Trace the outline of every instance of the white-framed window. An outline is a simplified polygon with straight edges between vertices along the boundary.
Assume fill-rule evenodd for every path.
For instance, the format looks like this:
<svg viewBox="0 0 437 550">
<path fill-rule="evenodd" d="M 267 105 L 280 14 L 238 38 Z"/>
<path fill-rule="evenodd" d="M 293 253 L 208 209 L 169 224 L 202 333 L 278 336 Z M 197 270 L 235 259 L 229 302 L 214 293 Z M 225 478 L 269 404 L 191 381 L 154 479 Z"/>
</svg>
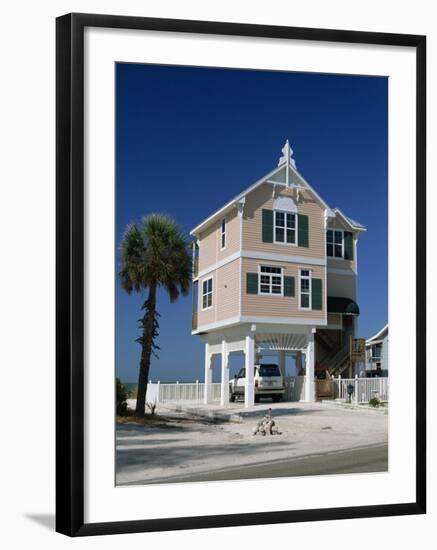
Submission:
<svg viewBox="0 0 437 550">
<path fill-rule="evenodd" d="M 274 210 L 274 243 L 279 244 L 297 245 L 297 215 L 293 213 L 276 210 Z"/>
<path fill-rule="evenodd" d="M 283 295 L 283 267 L 259 266 L 259 288 L 258 293 L 265 295 Z"/>
<path fill-rule="evenodd" d="M 328 229 L 326 235 L 326 244 L 327 248 L 326 252 L 328 257 L 339 258 L 344 258 L 344 232 L 341 230 Z"/>
<path fill-rule="evenodd" d="M 220 231 L 220 246 L 221 250 L 225 249 L 226 247 L 226 218 L 223 218 L 221 222 Z"/>
<path fill-rule="evenodd" d="M 202 280 L 202 310 L 210 309 L 213 305 L 213 277 Z"/>
<path fill-rule="evenodd" d="M 311 309 L 312 305 L 311 294 L 311 270 L 307 269 L 300 269 L 299 284 L 299 309 Z"/>
</svg>

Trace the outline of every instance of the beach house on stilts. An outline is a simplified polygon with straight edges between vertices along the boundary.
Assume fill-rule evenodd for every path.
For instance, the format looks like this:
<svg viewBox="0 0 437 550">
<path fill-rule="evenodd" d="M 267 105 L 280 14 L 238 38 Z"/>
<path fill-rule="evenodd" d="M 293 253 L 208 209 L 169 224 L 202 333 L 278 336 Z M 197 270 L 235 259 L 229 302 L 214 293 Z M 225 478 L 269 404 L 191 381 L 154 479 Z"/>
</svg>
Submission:
<svg viewBox="0 0 437 550">
<path fill-rule="evenodd" d="M 271 171 L 207 218 L 191 231 L 193 238 L 193 305 L 192 334 L 200 336 L 205 346 L 205 403 L 211 402 L 212 372 L 212 356 L 221 354 L 221 404 L 227 404 L 229 397 L 229 355 L 234 352 L 245 353 L 245 406 L 254 404 L 254 364 L 262 352 L 277 353 L 280 370 L 285 374 L 285 354 L 294 354 L 300 374 L 305 375 L 305 400 L 312 401 L 317 398 L 317 381 L 342 374 L 352 375 L 349 354 L 350 340 L 354 337 L 359 309 L 357 303 L 357 241 L 365 227 L 347 216 L 339 209 L 330 207 L 297 170 L 291 147 L 286 141 L 277 166 Z"/>
</svg>

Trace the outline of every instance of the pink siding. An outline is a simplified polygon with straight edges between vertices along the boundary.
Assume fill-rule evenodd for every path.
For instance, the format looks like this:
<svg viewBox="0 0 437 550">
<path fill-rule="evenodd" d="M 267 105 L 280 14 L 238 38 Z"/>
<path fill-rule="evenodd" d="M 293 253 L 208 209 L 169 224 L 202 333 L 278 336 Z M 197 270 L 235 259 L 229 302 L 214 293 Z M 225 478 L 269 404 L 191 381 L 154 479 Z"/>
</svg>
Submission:
<svg viewBox="0 0 437 550">
<path fill-rule="evenodd" d="M 218 261 L 240 250 L 240 219 L 236 208 L 226 215 L 226 245 L 225 249 L 221 250 L 221 221 L 217 231 L 217 253 Z"/>
<path fill-rule="evenodd" d="M 216 287 L 217 313 L 216 320 L 221 321 L 225 319 L 234 317 L 239 315 L 240 295 L 240 269 L 241 259 L 237 259 L 221 267 L 217 271 L 217 283 Z"/>
<path fill-rule="evenodd" d="M 325 250 L 324 210 L 312 196 L 310 191 L 300 191 L 300 198 L 297 202 L 298 212 L 309 216 L 309 247 L 292 246 L 283 244 L 267 243 L 262 242 L 262 208 L 273 209 L 274 198 L 272 198 L 273 185 L 263 184 L 247 196 L 244 211 L 243 238 L 243 249 L 247 250 L 298 256 L 325 258 Z M 279 196 L 291 196 L 295 201 L 296 191 L 281 188 L 276 190 L 275 199 Z"/>
<path fill-rule="evenodd" d="M 290 317 L 305 319 L 325 319 L 325 311 L 299 310 L 299 268 L 313 269 L 313 277 L 322 279 L 323 294 L 326 295 L 325 282 L 325 268 L 321 266 L 300 265 L 293 263 L 265 261 L 244 258 L 242 265 L 242 316 L 249 316 Z M 248 272 L 257 273 L 259 265 L 264 265 L 284 267 L 284 276 L 295 276 L 295 297 L 273 296 L 247 294 L 246 289 L 246 275 Z"/>
<path fill-rule="evenodd" d="M 207 324 L 215 322 L 216 312 L 215 314 L 216 300 L 216 276 L 215 272 L 212 272 L 206 276 L 199 279 L 198 296 L 198 326 Z M 202 285 L 203 281 L 211 277 L 213 278 L 213 307 L 209 309 L 202 310 Z"/>
<path fill-rule="evenodd" d="M 203 277 L 199 279 L 198 306 L 198 327 L 238 316 L 240 303 L 239 297 L 240 295 L 240 265 L 241 259 L 239 258 L 215 270 Z M 213 304 L 212 309 L 202 310 L 202 282 L 212 276 L 213 278 Z"/>
<path fill-rule="evenodd" d="M 217 259 L 217 224 L 213 224 L 200 234 L 198 241 L 199 249 L 199 271 L 200 271 L 216 263 Z"/>
<path fill-rule="evenodd" d="M 221 219 L 213 223 L 204 231 L 200 235 L 198 240 L 199 244 L 199 272 L 232 254 L 240 250 L 240 219 L 236 208 L 226 215 L 226 246 L 222 251 L 221 246 Z"/>
</svg>

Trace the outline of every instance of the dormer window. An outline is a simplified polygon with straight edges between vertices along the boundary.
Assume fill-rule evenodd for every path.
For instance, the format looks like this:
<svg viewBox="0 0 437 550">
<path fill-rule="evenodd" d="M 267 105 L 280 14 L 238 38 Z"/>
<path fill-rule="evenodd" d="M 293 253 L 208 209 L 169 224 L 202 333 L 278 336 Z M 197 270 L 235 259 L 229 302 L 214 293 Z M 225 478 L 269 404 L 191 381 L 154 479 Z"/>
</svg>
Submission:
<svg viewBox="0 0 437 550">
<path fill-rule="evenodd" d="M 296 214 L 288 212 L 274 210 L 274 242 L 278 244 L 285 244 L 296 245 L 297 241 L 296 228 Z"/>
</svg>

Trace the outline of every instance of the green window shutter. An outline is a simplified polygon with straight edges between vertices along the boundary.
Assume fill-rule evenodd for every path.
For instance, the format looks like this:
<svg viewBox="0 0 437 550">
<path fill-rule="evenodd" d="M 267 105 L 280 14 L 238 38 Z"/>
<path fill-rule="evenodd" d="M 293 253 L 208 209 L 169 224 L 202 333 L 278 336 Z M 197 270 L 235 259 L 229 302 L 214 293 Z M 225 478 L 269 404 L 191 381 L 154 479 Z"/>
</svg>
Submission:
<svg viewBox="0 0 437 550">
<path fill-rule="evenodd" d="M 298 214 L 298 246 L 305 247 L 309 247 L 309 232 L 308 215 Z"/>
<path fill-rule="evenodd" d="M 256 273 L 247 273 L 246 290 L 248 294 L 258 294 L 258 274 Z"/>
<path fill-rule="evenodd" d="M 312 291 L 312 309 L 315 310 L 322 310 L 322 302 L 323 304 L 322 295 L 322 280 L 320 279 L 314 279 L 313 277 L 311 285 Z"/>
<path fill-rule="evenodd" d="M 262 242 L 273 243 L 273 210 L 263 209 L 262 212 Z"/>
<path fill-rule="evenodd" d="M 353 260 L 353 234 L 350 232 L 346 232 L 345 230 L 344 235 L 344 259 L 349 260 Z"/>
<path fill-rule="evenodd" d="M 295 281 L 294 277 L 288 276 L 284 276 L 284 296 L 291 296 L 291 297 L 295 296 Z"/>
</svg>

